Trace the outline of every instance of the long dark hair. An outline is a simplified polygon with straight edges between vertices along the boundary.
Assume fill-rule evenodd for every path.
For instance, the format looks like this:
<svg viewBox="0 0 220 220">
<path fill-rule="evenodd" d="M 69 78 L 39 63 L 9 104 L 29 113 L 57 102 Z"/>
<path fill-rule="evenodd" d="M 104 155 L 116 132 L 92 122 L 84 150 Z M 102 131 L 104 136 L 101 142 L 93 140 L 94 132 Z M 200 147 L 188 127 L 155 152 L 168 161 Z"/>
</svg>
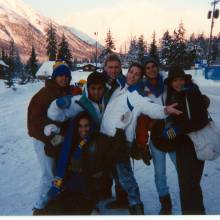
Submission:
<svg viewBox="0 0 220 220">
<path fill-rule="evenodd" d="M 78 145 L 79 142 L 81 138 L 80 138 L 78 130 L 79 128 L 79 123 L 81 119 L 87 119 L 89 121 L 90 125 L 90 132 L 93 132 L 94 123 L 92 118 L 86 111 L 82 111 L 84 112 L 81 112 L 77 115 L 73 121 L 74 130 L 73 133 L 73 144 L 74 146 Z"/>
</svg>

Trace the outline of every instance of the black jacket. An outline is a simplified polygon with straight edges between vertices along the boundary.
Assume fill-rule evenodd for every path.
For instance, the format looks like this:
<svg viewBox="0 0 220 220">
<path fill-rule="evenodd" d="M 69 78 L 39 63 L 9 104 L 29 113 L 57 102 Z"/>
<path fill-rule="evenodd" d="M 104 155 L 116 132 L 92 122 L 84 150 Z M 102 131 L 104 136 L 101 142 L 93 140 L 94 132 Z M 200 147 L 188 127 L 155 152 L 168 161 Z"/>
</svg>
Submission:
<svg viewBox="0 0 220 220">
<path fill-rule="evenodd" d="M 199 89 L 197 85 L 193 83 L 190 83 L 186 85 L 186 89 L 184 91 L 178 92 L 174 91 L 172 88 L 168 87 L 166 104 L 168 105 L 172 104 L 176 102 L 178 103 L 177 109 L 183 112 L 182 114 L 178 115 L 171 115 L 171 120 L 173 125 L 179 128 L 180 128 L 181 134 L 185 134 L 202 129 L 204 127 L 208 124 L 209 120 L 208 117 L 207 106 L 205 102 L 204 98 Z M 188 101 L 191 118 L 188 117 L 186 101 L 186 97 Z"/>
</svg>

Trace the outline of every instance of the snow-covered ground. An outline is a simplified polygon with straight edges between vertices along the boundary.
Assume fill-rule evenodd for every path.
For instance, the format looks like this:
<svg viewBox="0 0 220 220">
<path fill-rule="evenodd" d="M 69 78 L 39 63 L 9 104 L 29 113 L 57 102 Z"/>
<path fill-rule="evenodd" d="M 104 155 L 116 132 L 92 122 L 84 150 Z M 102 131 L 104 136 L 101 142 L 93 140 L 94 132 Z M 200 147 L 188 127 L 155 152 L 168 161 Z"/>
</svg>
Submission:
<svg viewBox="0 0 220 220">
<path fill-rule="evenodd" d="M 26 124 L 28 104 L 32 96 L 43 86 L 42 82 L 22 86 L 18 86 L 16 91 L 4 87 L 4 83 L 0 79 L 0 175 L 0 215 L 8 215 L 12 216 L 19 215 L 32 215 L 32 208 L 36 198 L 39 185 L 39 179 L 41 174 L 39 165 L 33 148 L 31 139 L 27 134 L 27 128 Z M 206 163 L 202 181 L 202 185 L 206 210 L 208 214 L 220 214 L 220 159 Z M 145 214 L 152 215 L 158 213 L 160 208 L 159 202 L 154 182 L 154 173 L 152 165 L 148 167 L 141 161 L 135 161 L 134 168 L 135 176 L 140 187 L 141 195 L 145 208 Z M 219 110 L 220 104 L 220 82 L 214 82 L 209 80 L 205 80 L 200 72 L 191 71 L 195 81 L 200 87 L 202 91 L 210 97 L 211 103 L 209 110 L 213 118 L 216 122 L 220 127 L 220 114 Z M 173 203 L 173 214 L 180 214 L 179 192 L 176 171 L 168 158 L 167 163 L 167 171 L 168 183 L 170 190 Z M 105 201 L 100 204 L 101 208 L 101 214 L 106 215 L 115 214 L 119 215 L 124 214 L 128 214 L 128 210 L 109 211 L 104 208 Z M 89 73 L 81 72 L 72 72 L 73 81 L 84 78 L 86 79 Z"/>
</svg>

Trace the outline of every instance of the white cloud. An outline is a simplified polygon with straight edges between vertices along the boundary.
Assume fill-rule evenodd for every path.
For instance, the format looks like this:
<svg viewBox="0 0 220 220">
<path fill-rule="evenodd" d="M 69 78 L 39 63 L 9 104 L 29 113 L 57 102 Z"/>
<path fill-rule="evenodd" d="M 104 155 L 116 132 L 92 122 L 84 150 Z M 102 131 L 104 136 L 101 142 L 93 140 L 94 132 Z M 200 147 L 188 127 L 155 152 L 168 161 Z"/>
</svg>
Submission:
<svg viewBox="0 0 220 220">
<path fill-rule="evenodd" d="M 172 32 L 177 27 L 182 19 L 183 22 L 188 34 L 193 32 L 198 33 L 204 32 L 208 34 L 210 26 L 210 20 L 207 20 L 206 16 L 207 10 L 200 7 L 195 8 L 185 7 L 175 7 L 165 2 L 162 5 L 161 1 L 155 1 L 137 0 L 139 1 L 124 0 L 108 8 L 100 8 L 98 7 L 72 13 L 72 15 L 63 19 L 62 23 L 77 28 L 93 37 L 96 30 L 99 34 L 99 41 L 103 44 L 109 27 L 111 30 L 118 49 L 124 42 L 129 40 L 131 36 L 143 34 L 150 44 L 153 31 L 155 31 L 158 38 L 168 29 Z"/>
</svg>

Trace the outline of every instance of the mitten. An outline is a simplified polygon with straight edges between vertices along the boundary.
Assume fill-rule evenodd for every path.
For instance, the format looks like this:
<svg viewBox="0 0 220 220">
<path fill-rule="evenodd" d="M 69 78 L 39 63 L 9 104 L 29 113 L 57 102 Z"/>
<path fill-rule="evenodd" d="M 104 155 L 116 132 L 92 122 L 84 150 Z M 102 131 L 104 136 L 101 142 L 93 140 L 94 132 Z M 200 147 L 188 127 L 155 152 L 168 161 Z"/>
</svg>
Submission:
<svg viewBox="0 0 220 220">
<path fill-rule="evenodd" d="M 54 124 L 48 124 L 50 125 L 46 125 L 44 128 L 44 134 L 47 136 L 49 136 L 53 134 L 59 134 L 60 132 L 60 128 L 58 127 Z"/>
<path fill-rule="evenodd" d="M 61 98 L 58 98 L 56 101 L 56 103 L 57 107 L 58 107 L 62 109 L 70 108 L 69 107 L 71 103 L 71 100 L 72 96 L 70 95 L 68 95 Z"/>
<path fill-rule="evenodd" d="M 172 140 L 176 138 L 176 136 L 180 133 L 180 129 L 178 127 L 172 126 L 168 126 L 170 127 L 167 127 L 163 129 L 163 137 L 166 139 Z"/>
<path fill-rule="evenodd" d="M 52 142 L 50 143 L 54 146 L 57 146 L 61 144 L 63 142 L 64 138 L 62 135 L 56 135 L 58 134 L 54 135 L 50 142 Z"/>
</svg>

